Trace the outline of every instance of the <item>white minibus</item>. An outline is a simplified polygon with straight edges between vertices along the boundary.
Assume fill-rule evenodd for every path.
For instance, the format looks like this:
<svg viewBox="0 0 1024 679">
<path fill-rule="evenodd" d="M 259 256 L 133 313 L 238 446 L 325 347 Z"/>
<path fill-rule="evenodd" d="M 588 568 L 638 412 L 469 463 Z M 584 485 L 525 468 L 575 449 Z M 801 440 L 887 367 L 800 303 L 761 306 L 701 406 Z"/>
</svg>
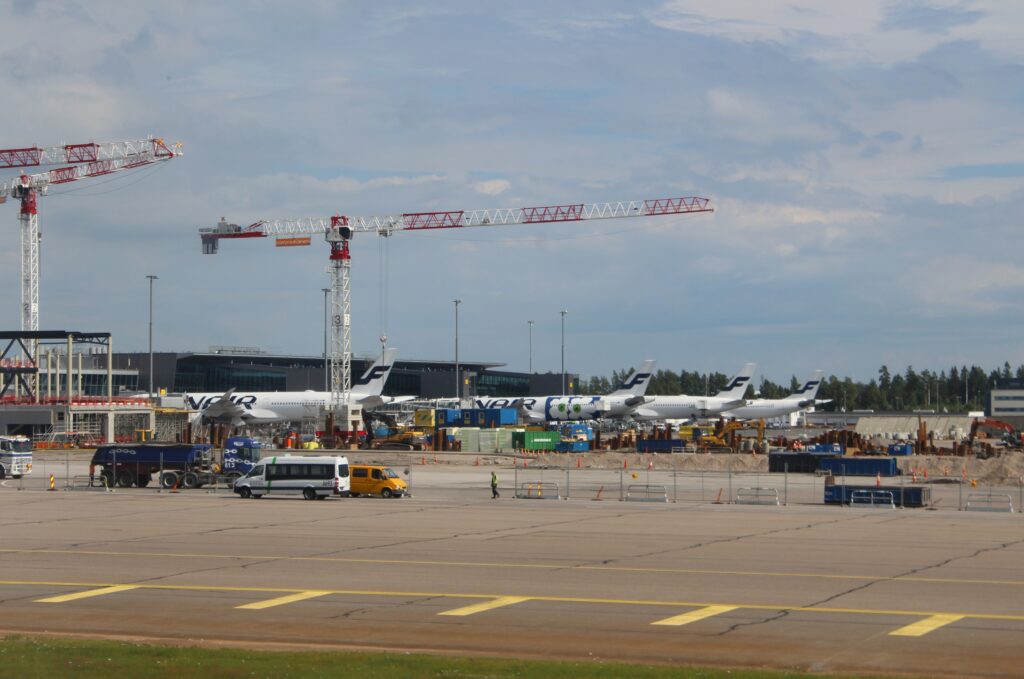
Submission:
<svg viewBox="0 0 1024 679">
<path fill-rule="evenodd" d="M 323 499 L 330 495 L 348 496 L 350 492 L 349 465 L 347 457 L 313 456 L 285 456 L 262 458 L 251 471 L 234 482 L 234 492 L 244 498 L 258 498 L 265 495 L 301 494 L 306 500 Z"/>
</svg>

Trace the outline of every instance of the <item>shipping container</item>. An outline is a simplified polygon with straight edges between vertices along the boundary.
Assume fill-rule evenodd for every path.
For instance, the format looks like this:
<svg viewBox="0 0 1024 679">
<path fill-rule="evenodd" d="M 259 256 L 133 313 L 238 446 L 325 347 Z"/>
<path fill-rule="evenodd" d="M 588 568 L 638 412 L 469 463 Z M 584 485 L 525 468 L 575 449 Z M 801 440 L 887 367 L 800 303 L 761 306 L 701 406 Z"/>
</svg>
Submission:
<svg viewBox="0 0 1024 679">
<path fill-rule="evenodd" d="M 785 472 L 794 473 L 815 473 L 818 469 L 819 461 L 822 459 L 820 455 L 807 453 L 784 452 L 776 453 L 769 453 L 768 459 L 769 463 L 769 472 L 776 473 L 781 473 Z"/>
<path fill-rule="evenodd" d="M 649 439 L 645 440 L 641 440 L 637 442 L 637 451 L 640 453 L 663 452 L 672 452 L 673 449 L 682 449 L 690 443 L 692 446 L 692 441 L 688 441 L 681 439 L 672 439 L 662 440 Z"/>
<path fill-rule="evenodd" d="M 418 428 L 434 428 L 436 422 L 434 409 L 416 409 L 414 413 L 414 426 Z"/>
<path fill-rule="evenodd" d="M 560 441 L 555 448 L 559 452 L 586 452 L 590 450 L 590 445 L 588 441 Z"/>
<path fill-rule="evenodd" d="M 899 507 L 926 507 L 930 505 L 930 488 L 925 486 L 889 486 L 863 485 L 826 485 L 824 489 L 824 503 L 829 504 L 850 504 L 853 491 L 874 491 L 877 497 L 877 491 L 891 492 L 894 504 Z"/>
<path fill-rule="evenodd" d="M 513 445 L 516 448 L 528 450 L 555 450 L 561 439 L 559 433 L 548 431 L 540 431 L 526 430 L 524 431 L 514 431 L 512 435 Z"/>
<path fill-rule="evenodd" d="M 808 445 L 803 452 L 811 454 L 823 455 L 843 455 L 845 452 L 843 446 L 838 443 L 829 444 L 825 443 Z"/>
<path fill-rule="evenodd" d="M 914 454 L 914 443 L 895 443 L 888 446 L 888 454 L 892 456 L 908 456 Z"/>
<path fill-rule="evenodd" d="M 844 457 L 840 458 L 824 458 L 819 460 L 819 469 L 829 472 L 834 476 L 898 476 L 900 472 L 895 459 L 890 457 Z"/>
</svg>

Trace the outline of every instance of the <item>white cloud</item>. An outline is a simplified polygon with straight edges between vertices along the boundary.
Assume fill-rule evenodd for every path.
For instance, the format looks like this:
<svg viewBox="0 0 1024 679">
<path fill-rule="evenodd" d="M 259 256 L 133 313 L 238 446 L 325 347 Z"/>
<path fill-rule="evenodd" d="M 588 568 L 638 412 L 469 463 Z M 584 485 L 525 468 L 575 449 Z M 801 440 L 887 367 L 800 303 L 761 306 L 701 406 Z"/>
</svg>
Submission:
<svg viewBox="0 0 1024 679">
<path fill-rule="evenodd" d="M 496 196 L 501 194 L 510 189 L 511 185 L 509 181 L 502 179 L 493 179 L 475 183 L 471 186 L 476 192 L 491 196 Z"/>
<path fill-rule="evenodd" d="M 926 315 L 936 317 L 946 317 L 956 314 L 974 315 L 1016 309 L 1021 295 L 1024 291 L 1024 267 L 968 255 L 947 255 L 935 257 L 926 263 L 910 266 L 899 276 L 897 289 L 905 290 L 913 300 L 920 305 L 920 311 Z"/>
<path fill-rule="evenodd" d="M 943 43 L 956 39 L 978 41 L 987 48 L 1018 57 L 1024 55 L 1024 49 L 1017 30 L 1024 18 L 1024 6 L 994 0 L 961 0 L 933 1 L 926 8 L 936 12 L 972 13 L 960 23 L 936 31 L 901 23 L 898 28 L 887 23 L 893 4 L 885 0 L 862 0 L 858 2 L 811 2 L 807 0 L 736 0 L 729 2 L 714 0 L 669 0 L 656 11 L 648 13 L 648 19 L 655 25 L 665 29 L 711 35 L 738 42 L 769 42 L 779 44 L 811 58 L 829 62 L 861 62 L 889 64 L 913 59 Z"/>
</svg>

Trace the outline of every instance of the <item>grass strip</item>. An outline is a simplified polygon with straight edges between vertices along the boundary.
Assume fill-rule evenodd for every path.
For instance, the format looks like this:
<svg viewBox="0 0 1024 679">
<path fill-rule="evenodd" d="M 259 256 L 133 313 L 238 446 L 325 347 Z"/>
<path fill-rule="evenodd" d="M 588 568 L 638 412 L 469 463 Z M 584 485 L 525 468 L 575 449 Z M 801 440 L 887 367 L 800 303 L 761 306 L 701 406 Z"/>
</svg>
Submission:
<svg viewBox="0 0 1024 679">
<path fill-rule="evenodd" d="M 447 656 L 405 653 L 311 651 L 307 652 L 216 649 L 108 641 L 10 636 L 0 640 L 0 678 L 34 679 L 73 676 L 77 679 L 115 679 L 121 677 L 136 679 L 240 679 L 244 678 L 307 679 L 359 677 L 363 679 L 496 679 L 507 678 L 572 679 L 583 677 L 604 679 L 801 679 L 821 676 L 806 673 L 739 669 L 718 669 L 633 665 L 619 663 L 527 660 Z M 829 675 L 834 679 L 852 675 Z"/>
</svg>

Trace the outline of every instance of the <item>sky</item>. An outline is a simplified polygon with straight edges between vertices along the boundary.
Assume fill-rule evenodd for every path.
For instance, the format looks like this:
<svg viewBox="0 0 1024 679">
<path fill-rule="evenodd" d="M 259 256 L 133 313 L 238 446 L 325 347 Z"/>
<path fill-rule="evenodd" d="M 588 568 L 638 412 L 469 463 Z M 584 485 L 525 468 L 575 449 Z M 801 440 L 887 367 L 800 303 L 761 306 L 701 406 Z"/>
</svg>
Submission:
<svg viewBox="0 0 1024 679">
<path fill-rule="evenodd" d="M 453 359 L 457 298 L 459 357 L 526 370 L 531 359 L 536 371 L 560 372 L 564 315 L 565 369 L 584 376 L 605 375 L 654 357 L 660 369 L 734 372 L 749 360 L 774 382 L 818 370 L 866 381 L 884 364 L 898 371 L 1024 363 L 1022 218 L 1024 163 L 1024 4 L 989 1 L 809 2 L 805 0 L 522 2 L 149 2 L 0 0 L 0 148 L 158 137 L 183 144 L 183 157 L 142 170 L 56 187 L 39 202 L 42 239 L 41 328 L 112 333 L 115 352 L 148 349 L 148 273 L 154 281 L 154 351 L 204 351 L 214 345 L 257 347 L 282 354 L 321 355 L 328 247 L 275 248 L 270 240 L 223 242 L 218 256 L 202 256 L 198 231 L 223 217 L 240 224 L 275 218 L 534 206 L 689 196 L 709 197 L 715 213 L 542 225 L 498 226 L 430 233 L 358 234 L 352 244 L 353 350 L 358 356 L 378 352 L 382 333 L 405 359 Z M 0 326 L 20 327 L 20 251 L 16 205 L 0 207 L 8 236 L 0 245 Z"/>
</svg>

